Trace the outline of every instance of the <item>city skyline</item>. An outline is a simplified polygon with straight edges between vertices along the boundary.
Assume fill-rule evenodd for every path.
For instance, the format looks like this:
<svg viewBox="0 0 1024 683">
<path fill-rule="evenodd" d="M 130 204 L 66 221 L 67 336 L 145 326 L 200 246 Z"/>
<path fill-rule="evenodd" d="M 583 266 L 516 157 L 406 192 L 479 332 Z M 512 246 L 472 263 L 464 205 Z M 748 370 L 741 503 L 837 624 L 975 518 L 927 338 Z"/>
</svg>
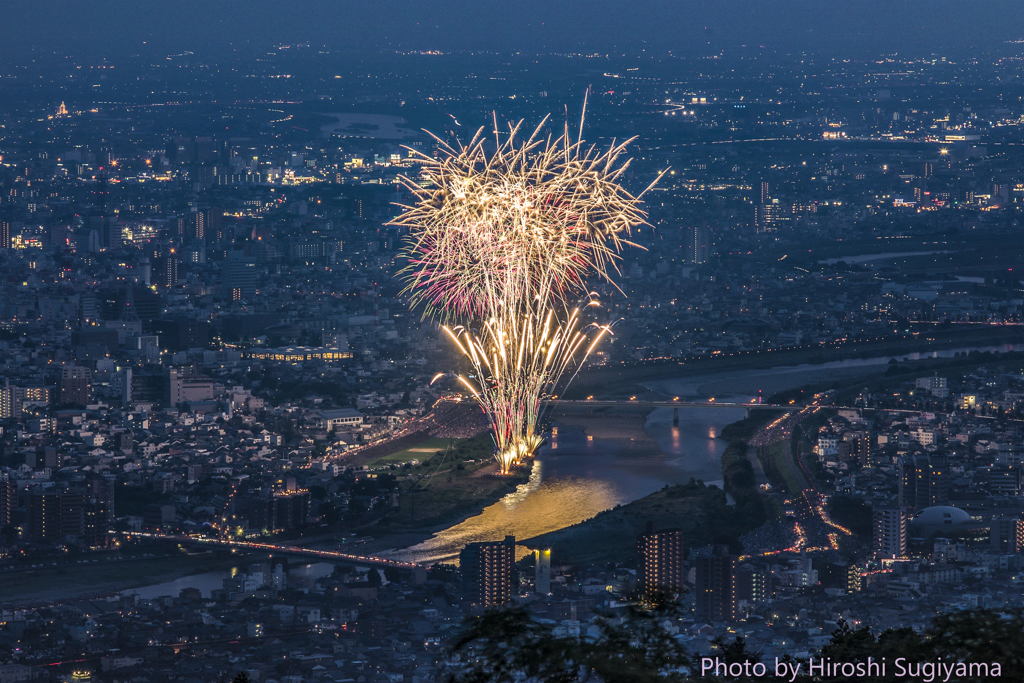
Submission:
<svg viewBox="0 0 1024 683">
<path fill-rule="evenodd" d="M 868 656 L 932 663 L 940 656 L 1024 677 L 1010 644 L 1024 637 L 1024 43 L 1014 36 L 1020 13 L 1007 4 L 863 3 L 820 8 L 801 3 L 522 5 L 363 6 L 350 3 L 137 5 L 103 1 L 43 17 L 55 5 L 17 6 L 0 35 L 0 682 L 79 683 L 422 683 L 561 675 L 568 661 L 602 679 L 697 680 L 700 663 L 725 657 L 763 665 Z M 538 146 L 500 145 L 522 120 Z"/>
</svg>

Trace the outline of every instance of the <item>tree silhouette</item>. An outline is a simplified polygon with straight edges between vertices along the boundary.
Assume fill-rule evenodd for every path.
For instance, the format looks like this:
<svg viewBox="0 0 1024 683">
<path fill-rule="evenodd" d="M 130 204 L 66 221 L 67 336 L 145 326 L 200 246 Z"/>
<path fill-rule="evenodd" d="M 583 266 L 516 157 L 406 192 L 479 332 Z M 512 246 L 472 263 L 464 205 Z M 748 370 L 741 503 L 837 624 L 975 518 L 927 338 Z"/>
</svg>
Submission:
<svg viewBox="0 0 1024 683">
<path fill-rule="evenodd" d="M 447 683 L 511 683 L 526 680 L 548 683 L 673 683 L 692 680 L 719 680 L 689 673 L 692 661 L 666 627 L 666 621 L 677 618 L 676 606 L 666 605 L 647 610 L 633 609 L 622 619 L 599 615 L 579 638 L 555 635 L 554 626 L 534 621 L 525 607 L 495 610 L 467 620 L 464 634 L 454 643 L 447 673 Z M 907 627 L 889 629 L 876 636 L 867 627 L 853 628 L 842 620 L 815 660 L 849 663 L 886 660 L 886 677 L 872 676 L 870 681 L 885 683 L 906 680 L 897 676 L 895 660 L 902 657 L 909 663 L 947 662 L 1000 663 L 1002 680 L 1024 681 L 1024 610 L 976 610 L 938 615 L 924 634 Z M 763 653 L 747 651 L 745 639 L 737 637 L 731 642 L 716 637 L 717 656 L 727 663 L 758 662 Z M 803 660 L 795 683 L 844 683 L 863 680 L 855 677 L 808 675 L 808 662 Z M 985 677 L 958 676 L 954 673 L 943 683 L 980 683 Z M 794 665 L 797 661 L 786 655 L 781 660 Z"/>
<path fill-rule="evenodd" d="M 665 620 L 677 617 L 672 608 L 652 610 L 633 609 L 624 620 L 603 616 L 592 622 L 592 632 L 582 633 L 580 638 L 556 636 L 552 626 L 534 621 L 524 607 L 489 611 L 479 617 L 467 619 L 466 630 L 453 647 L 453 662 L 448 671 L 448 683 L 510 683 L 525 679 L 547 683 L 567 683 L 593 680 L 605 683 L 672 683 L 686 680 L 685 672 L 690 663 L 689 656 L 664 626 Z"/>
<path fill-rule="evenodd" d="M 854 630 L 845 620 L 839 619 L 838 628 L 833 632 L 829 643 L 821 649 L 820 657 L 824 660 L 827 658 L 834 662 L 846 663 L 867 662 L 869 658 L 878 663 L 884 658 L 887 662 L 892 662 L 900 656 L 915 661 L 924 661 L 930 656 L 924 638 L 911 628 L 888 629 L 875 637 L 867 626 Z M 895 668 L 891 664 L 886 668 L 886 677 L 872 677 L 873 681 L 885 682 L 897 680 Z M 856 677 L 830 676 L 821 680 L 840 682 L 862 680 Z"/>
<path fill-rule="evenodd" d="M 926 633 L 933 657 L 940 656 L 946 661 L 999 662 L 1002 668 L 1001 676 L 1003 680 L 1024 680 L 1024 610 L 1019 608 L 1012 610 L 978 610 L 945 613 L 937 616 Z M 979 677 L 949 680 L 983 680 Z"/>
</svg>

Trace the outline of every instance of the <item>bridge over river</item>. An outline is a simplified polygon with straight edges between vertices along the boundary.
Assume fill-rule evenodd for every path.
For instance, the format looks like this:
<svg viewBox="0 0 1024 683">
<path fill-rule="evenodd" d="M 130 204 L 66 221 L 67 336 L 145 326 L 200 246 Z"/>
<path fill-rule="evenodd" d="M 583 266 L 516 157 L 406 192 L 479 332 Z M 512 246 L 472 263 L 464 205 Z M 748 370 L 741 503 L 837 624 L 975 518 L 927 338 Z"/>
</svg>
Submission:
<svg viewBox="0 0 1024 683">
<path fill-rule="evenodd" d="M 290 545 L 281 545 L 240 540 L 220 539 L 179 534 L 157 534 L 137 532 L 122 532 L 127 538 L 140 538 L 159 539 L 200 546 L 215 546 L 252 551 L 260 551 L 300 556 L 319 561 L 372 566 L 384 568 L 389 567 L 407 570 L 417 568 L 418 564 L 370 556 L 365 556 L 326 550 L 320 550 Z"/>
<path fill-rule="evenodd" d="M 621 407 L 625 406 L 647 408 L 671 407 L 676 408 L 744 408 L 748 409 L 757 408 L 776 409 L 790 411 L 799 411 L 802 406 L 761 403 L 708 401 L 704 402 L 633 400 L 574 400 L 552 399 L 547 404 L 556 406 L 597 407 Z"/>
</svg>

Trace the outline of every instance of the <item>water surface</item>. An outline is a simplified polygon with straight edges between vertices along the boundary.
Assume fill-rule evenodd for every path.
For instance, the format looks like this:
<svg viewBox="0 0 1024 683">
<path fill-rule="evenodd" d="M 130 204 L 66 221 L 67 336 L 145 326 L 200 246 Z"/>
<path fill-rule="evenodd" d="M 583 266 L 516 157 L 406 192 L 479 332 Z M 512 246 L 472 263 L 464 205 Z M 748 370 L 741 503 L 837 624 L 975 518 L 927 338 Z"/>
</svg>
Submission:
<svg viewBox="0 0 1024 683">
<path fill-rule="evenodd" d="M 602 511 L 643 497 L 670 484 L 685 483 L 694 477 L 713 484 L 721 480 L 720 456 L 726 444 L 716 437 L 722 427 L 743 418 L 743 408 L 685 408 L 680 410 L 680 425 L 672 425 L 672 408 L 654 410 L 644 428 L 666 455 L 641 459 L 620 457 L 616 443 L 599 439 L 589 440 L 580 428 L 561 426 L 558 435 L 542 448 L 532 465 L 530 481 L 479 514 L 440 532 L 424 542 L 409 548 L 378 553 L 385 556 L 425 563 L 456 561 L 459 551 L 469 542 L 501 540 L 508 534 L 524 539 L 567 527 L 590 518 Z M 516 553 L 520 557 L 528 551 L 520 546 Z"/>
<path fill-rule="evenodd" d="M 165 596 L 178 597 L 182 589 L 189 588 L 195 588 L 200 590 L 203 598 L 211 598 L 211 590 L 218 590 L 222 588 L 223 580 L 246 572 L 246 567 L 232 567 L 231 569 L 208 572 L 184 577 L 171 581 L 124 591 L 125 595 L 136 594 L 145 599 L 153 599 Z M 289 567 L 288 573 L 289 581 L 294 581 L 301 584 L 313 580 L 329 576 L 333 573 L 335 565 L 330 563 L 314 563 Z"/>
</svg>

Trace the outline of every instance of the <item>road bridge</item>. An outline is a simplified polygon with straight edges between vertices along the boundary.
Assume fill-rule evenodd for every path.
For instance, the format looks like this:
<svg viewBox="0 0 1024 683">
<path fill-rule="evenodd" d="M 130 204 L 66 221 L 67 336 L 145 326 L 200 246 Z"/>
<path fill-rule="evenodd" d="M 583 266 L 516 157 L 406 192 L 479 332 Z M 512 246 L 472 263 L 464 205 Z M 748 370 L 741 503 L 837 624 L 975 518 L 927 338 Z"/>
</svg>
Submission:
<svg viewBox="0 0 1024 683">
<path fill-rule="evenodd" d="M 253 551 L 259 551 L 300 556 L 321 561 L 373 566 L 385 568 L 390 567 L 408 570 L 417 567 L 417 563 L 411 563 L 372 556 L 365 556 L 326 550 L 319 550 L 297 546 L 281 545 L 240 540 L 221 539 L 180 534 L 159 534 L 136 532 L 121 532 L 125 537 L 169 540 L 182 544 L 190 544 L 200 546 L 214 546 Z"/>
<path fill-rule="evenodd" d="M 677 408 L 761 408 L 791 411 L 799 411 L 803 406 L 787 404 L 788 405 L 759 403 L 709 401 L 705 402 L 635 400 L 575 400 L 553 399 L 547 402 L 555 406 L 606 407 L 620 407 L 624 406 L 650 408 L 668 407 Z"/>
</svg>

